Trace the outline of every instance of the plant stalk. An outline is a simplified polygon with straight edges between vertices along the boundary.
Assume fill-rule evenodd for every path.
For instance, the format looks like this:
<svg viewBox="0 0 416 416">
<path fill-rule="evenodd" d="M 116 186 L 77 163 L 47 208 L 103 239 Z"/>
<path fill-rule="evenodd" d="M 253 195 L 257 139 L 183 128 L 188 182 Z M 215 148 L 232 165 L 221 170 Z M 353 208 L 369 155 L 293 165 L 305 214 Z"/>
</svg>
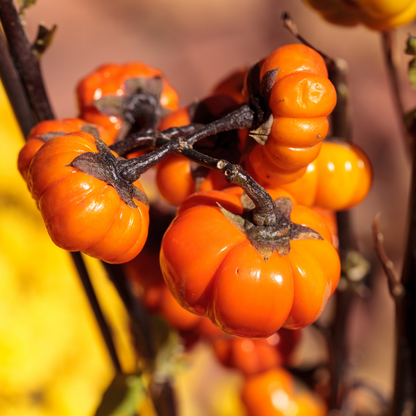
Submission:
<svg viewBox="0 0 416 416">
<path fill-rule="evenodd" d="M 21 25 L 19 17 L 12 1 L 8 0 L 0 0 L 0 19 L 9 45 L 10 55 L 2 50 L 0 65 L 2 69 L 2 77 L 6 82 L 10 81 L 13 83 L 5 85 L 6 93 L 12 91 L 10 102 L 19 122 L 20 127 L 26 138 L 28 133 L 35 124 L 35 120 L 42 121 L 54 118 L 49 102 L 44 89 L 39 64 L 28 41 Z M 72 252 L 71 256 L 102 334 L 114 367 L 117 372 L 121 372 L 121 367 L 113 340 L 111 332 L 99 304 L 82 256 L 79 252 Z M 17 71 L 23 83 L 18 82 Z M 12 55 L 14 62 L 6 59 Z M 4 72 L 8 77 L 3 78 Z M 5 45 L 2 38 L 0 42 Z M 20 67 L 20 71 L 15 70 Z"/>
<path fill-rule="evenodd" d="M 409 203 L 409 221 L 407 241 L 400 284 L 403 290 L 402 295 L 394 298 L 396 315 L 395 319 L 396 341 L 395 378 L 391 414 L 395 416 L 416 416 L 416 300 L 416 145 L 416 129 L 413 122 L 408 128 L 405 123 L 405 112 L 401 94 L 398 73 L 393 58 L 394 47 L 392 31 L 382 33 L 382 41 L 386 65 L 393 92 L 393 97 L 397 113 L 400 119 L 400 124 L 405 147 L 412 160 L 412 173 Z"/>
<path fill-rule="evenodd" d="M 405 111 L 402 98 L 402 95 L 400 91 L 399 75 L 394 60 L 393 52 L 394 46 L 393 31 L 387 31 L 381 33 L 382 46 L 388 77 L 391 85 L 393 101 L 396 113 L 400 120 L 400 130 L 404 143 L 406 152 L 409 156 L 411 155 L 410 151 L 412 136 L 408 134 L 405 119 Z"/>
<path fill-rule="evenodd" d="M 403 288 L 403 295 L 399 298 L 395 299 L 396 311 L 396 344 L 395 379 L 392 409 L 391 414 L 395 416 L 416 416 L 416 146 L 412 146 L 412 177 L 410 193 L 409 221 L 407 242 L 401 278 L 401 284 Z M 409 132 L 414 141 L 416 137 L 416 131 Z"/>
<path fill-rule="evenodd" d="M 347 284 L 344 290 L 336 290 L 335 295 L 336 305 L 333 323 L 330 328 L 330 335 L 328 342 L 330 360 L 329 364 L 331 377 L 330 378 L 331 392 L 328 403 L 330 410 L 338 410 L 342 408 L 344 398 L 342 394 L 346 381 L 346 374 L 350 353 L 348 347 L 347 333 L 349 316 L 356 294 L 353 283 L 348 281 L 348 275 L 345 270 L 341 270 L 341 279 L 346 279 Z M 347 142 L 351 141 L 351 125 L 349 101 L 349 92 L 347 84 L 348 67 L 346 62 L 340 59 L 333 59 L 328 66 L 328 75 L 337 92 L 337 103 L 331 115 L 332 129 L 332 137 Z M 341 211 L 336 213 L 341 264 L 345 262 L 350 252 L 359 252 L 358 244 L 354 229 L 350 211 Z"/>
<path fill-rule="evenodd" d="M 14 62 L 14 65 L 21 79 L 35 117 L 37 118 L 37 122 L 54 118 L 44 85 L 38 59 L 33 52 L 32 47 L 27 38 L 19 18 L 19 16 L 12 0 L 0 0 L 0 18 L 2 25 L 9 47 L 10 54 Z"/>
<path fill-rule="evenodd" d="M 31 129 L 35 123 L 34 118 L 25 93 L 19 77 L 9 53 L 3 34 L 0 32 L 0 77 L 14 112 L 20 128 L 24 137 L 27 137 Z"/>
</svg>

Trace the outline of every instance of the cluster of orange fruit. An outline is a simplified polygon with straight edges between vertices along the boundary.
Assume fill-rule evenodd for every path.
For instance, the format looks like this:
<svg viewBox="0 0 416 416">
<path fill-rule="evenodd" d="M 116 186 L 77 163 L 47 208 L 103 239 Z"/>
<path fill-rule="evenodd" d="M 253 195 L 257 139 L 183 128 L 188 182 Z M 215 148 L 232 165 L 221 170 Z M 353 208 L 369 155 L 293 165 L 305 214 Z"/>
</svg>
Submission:
<svg viewBox="0 0 416 416">
<path fill-rule="evenodd" d="M 285 338 L 294 339 L 297 330 L 313 323 L 320 315 L 337 285 L 340 272 L 334 211 L 352 208 L 367 195 L 371 185 L 371 165 L 364 152 L 355 145 L 324 140 L 329 130 L 328 117 L 336 104 L 336 92 L 328 77 L 324 60 L 315 50 L 302 45 L 287 45 L 279 48 L 256 64 L 258 78 L 246 69 L 238 70 L 213 89 L 209 97 L 180 109 L 177 95 L 162 72 L 141 63 L 103 65 L 78 84 L 79 118 L 44 121 L 32 130 L 19 156 L 18 167 L 38 205 L 52 240 L 60 247 L 70 251 L 79 251 L 111 263 L 123 263 L 127 275 L 150 310 L 161 314 L 188 340 L 208 337 L 223 365 L 240 369 L 247 377 L 243 390 L 243 400 L 250 412 L 259 416 L 257 389 L 265 383 L 275 386 L 287 398 L 276 405 L 276 394 L 270 386 L 262 407 L 305 406 L 310 414 L 322 414 L 324 407 L 320 402 L 294 389 L 293 378 L 280 367 L 290 354 L 284 351 Z M 190 125 L 205 126 L 245 105 L 267 114 L 267 121 L 259 127 L 221 132 L 196 144 L 194 149 L 211 156 L 241 164 L 275 202 L 273 224 L 259 224 L 254 218 L 252 205 L 241 188 L 227 182 L 220 171 L 199 171 L 190 160 L 179 154 L 171 154 L 155 167 L 156 186 L 161 196 L 173 206 L 179 206 L 175 219 L 153 246 L 144 245 L 148 237 L 149 215 L 155 207 L 148 200 L 139 181 L 131 183 L 117 176 L 118 163 L 126 161 L 110 149 L 113 144 L 157 130 L 161 132 Z M 127 159 L 150 160 L 152 147 L 140 147 L 124 155 Z M 251 83 L 259 85 L 262 94 L 254 96 Z M 245 340 L 233 336 L 262 339 Z M 149 240 L 157 238 L 151 230 Z"/>
</svg>

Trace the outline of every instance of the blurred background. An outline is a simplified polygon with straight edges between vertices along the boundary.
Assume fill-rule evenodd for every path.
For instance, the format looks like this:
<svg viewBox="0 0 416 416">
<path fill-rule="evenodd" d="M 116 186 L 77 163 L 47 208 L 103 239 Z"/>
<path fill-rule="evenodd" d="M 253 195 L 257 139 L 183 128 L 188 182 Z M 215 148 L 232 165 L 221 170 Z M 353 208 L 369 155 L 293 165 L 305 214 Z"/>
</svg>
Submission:
<svg viewBox="0 0 416 416">
<path fill-rule="evenodd" d="M 353 353 L 352 371 L 356 377 L 369 381 L 387 395 L 392 391 L 394 348 L 394 312 L 384 276 L 375 257 L 371 234 L 372 221 L 377 211 L 382 213 L 381 225 L 388 254 L 400 272 L 405 242 L 410 166 L 393 101 L 384 61 L 380 34 L 361 27 L 341 28 L 325 22 L 299 0 L 93 0 L 38 0 L 37 4 L 26 12 L 26 27 L 30 40 L 35 38 L 38 23 L 59 26 L 52 45 L 41 60 L 47 91 L 58 118 L 77 116 L 75 88 L 79 80 L 100 65 L 111 62 L 142 61 L 163 71 L 180 95 L 182 106 L 203 97 L 221 80 L 235 69 L 252 64 L 281 45 L 298 42 L 282 25 L 281 14 L 288 11 L 305 38 L 318 49 L 333 57 L 339 57 L 348 61 L 353 127 L 353 140 L 363 148 L 373 163 L 374 185 L 368 198 L 353 210 L 355 228 L 362 250 L 373 266 L 368 296 L 356 300 L 349 324 L 349 340 Z M 13 120 L 3 115 L 0 121 L 4 151 L 1 157 L 0 282 L 0 414 L 5 415 L 91 415 L 98 403 L 101 393 L 111 380 L 112 369 L 87 302 L 67 256 L 50 243 L 41 223 L 36 209 L 15 169 L 16 154 L 23 143 Z M 96 270 L 101 299 L 115 329 L 127 369 L 131 364 L 132 352 L 124 333 L 127 325 L 125 312 L 101 271 Z M 403 54 L 408 32 L 416 34 L 416 26 L 408 25 L 395 32 L 396 59 L 401 71 L 401 84 L 407 111 L 416 107 L 416 97 L 406 79 L 406 67 L 410 58 Z M 192 403 L 191 391 L 203 390 L 204 375 L 200 384 L 194 376 L 192 389 L 181 389 L 179 395 L 183 405 L 183 415 L 220 415 L 211 403 Z M 225 385 L 239 384 L 235 375 L 224 375 L 216 365 L 207 375 L 220 374 Z M 222 414 L 239 414 L 236 407 L 223 405 Z M 204 351 L 194 358 L 197 366 L 210 355 Z"/>
</svg>

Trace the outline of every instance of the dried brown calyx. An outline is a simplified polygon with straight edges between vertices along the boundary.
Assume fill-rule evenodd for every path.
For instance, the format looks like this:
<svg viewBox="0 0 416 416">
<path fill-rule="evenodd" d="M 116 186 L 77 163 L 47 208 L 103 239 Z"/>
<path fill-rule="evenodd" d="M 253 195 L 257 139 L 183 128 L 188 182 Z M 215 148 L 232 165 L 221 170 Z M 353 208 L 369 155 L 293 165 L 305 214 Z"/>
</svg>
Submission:
<svg viewBox="0 0 416 416">
<path fill-rule="evenodd" d="M 257 117 L 255 124 L 249 133 L 249 136 L 253 138 L 259 144 L 264 145 L 267 143 L 271 129 L 274 120 L 273 115 L 269 107 L 269 101 L 272 88 L 279 70 L 279 68 L 266 72 L 260 82 L 260 65 L 257 63 L 251 67 L 247 77 L 247 87 L 250 99 L 249 103 L 255 110 Z"/>
<path fill-rule="evenodd" d="M 98 111 L 105 115 L 118 117 L 123 120 L 122 126 L 117 136 L 117 141 L 123 140 L 129 134 L 148 129 L 152 129 L 156 128 L 160 121 L 168 111 L 160 105 L 160 99 L 163 89 L 163 82 L 161 77 L 156 76 L 151 78 L 142 78 L 142 77 L 127 79 L 124 84 L 124 95 L 120 96 L 112 95 L 106 95 L 94 102 L 94 105 Z"/>
<path fill-rule="evenodd" d="M 98 152 L 89 152 L 83 153 L 74 159 L 69 166 L 73 167 L 106 183 L 114 187 L 121 199 L 131 208 L 138 208 L 134 200 L 135 199 L 149 206 L 147 195 L 134 185 L 121 177 L 118 172 L 118 159 L 113 155 L 108 147 L 100 138 L 96 137 L 95 140 Z"/>
<path fill-rule="evenodd" d="M 251 208 L 242 215 L 237 215 L 230 212 L 220 206 L 222 212 L 230 222 L 246 235 L 249 240 L 263 258 L 267 261 L 275 250 L 282 256 L 289 254 L 290 250 L 290 242 L 294 240 L 307 239 L 322 239 L 319 233 L 308 227 L 294 223 L 290 220 L 290 216 L 292 208 L 292 201 L 286 197 L 279 197 L 275 202 L 276 223 L 272 225 L 255 225 L 250 217 L 252 212 Z M 247 207 L 250 203 L 247 204 L 247 198 L 242 197 L 243 206 Z"/>
</svg>

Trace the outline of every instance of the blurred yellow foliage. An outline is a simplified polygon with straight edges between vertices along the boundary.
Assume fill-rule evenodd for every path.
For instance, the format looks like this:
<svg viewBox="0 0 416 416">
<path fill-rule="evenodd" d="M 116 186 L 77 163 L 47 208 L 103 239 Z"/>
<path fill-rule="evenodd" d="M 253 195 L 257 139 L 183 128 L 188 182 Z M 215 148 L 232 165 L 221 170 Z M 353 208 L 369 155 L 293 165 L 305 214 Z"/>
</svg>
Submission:
<svg viewBox="0 0 416 416">
<path fill-rule="evenodd" d="M 17 170 L 16 163 L 18 153 L 24 141 L 0 83 L 0 134 L 2 145 L 0 156 L 0 365 L 0 412 L 1 416 L 92 415 L 99 403 L 103 392 L 110 382 L 114 373 L 104 342 L 69 255 L 55 246 L 48 236 L 39 213 L 27 190 L 26 185 Z M 115 339 L 124 371 L 134 371 L 135 358 L 129 337 L 127 314 L 113 287 L 106 277 L 99 263 L 91 259 L 86 259 L 98 297 L 115 334 Z"/>
</svg>

